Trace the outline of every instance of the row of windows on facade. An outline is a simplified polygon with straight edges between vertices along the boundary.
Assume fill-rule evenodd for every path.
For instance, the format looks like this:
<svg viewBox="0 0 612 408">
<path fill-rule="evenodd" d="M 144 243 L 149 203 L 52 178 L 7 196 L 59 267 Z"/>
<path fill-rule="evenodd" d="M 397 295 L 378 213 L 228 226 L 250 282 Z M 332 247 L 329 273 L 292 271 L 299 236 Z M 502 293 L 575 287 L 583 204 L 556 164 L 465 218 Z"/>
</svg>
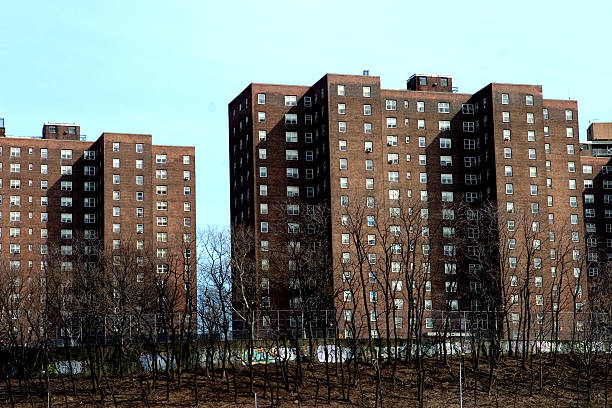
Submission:
<svg viewBox="0 0 612 408">
<path fill-rule="evenodd" d="M 73 213 L 60 213 L 60 223 L 73 223 Z M 10 211 L 10 216 L 9 220 L 12 222 L 21 222 L 22 218 L 21 211 Z M 96 222 L 96 214 L 84 214 L 84 223 L 88 224 L 92 224 Z M 168 217 L 157 217 L 157 226 L 168 226 Z M 144 218 L 144 207 L 136 207 L 136 218 Z M 48 222 L 49 220 L 48 212 L 42 212 L 40 215 L 40 222 Z M 191 218 L 186 216 L 183 220 L 184 227 L 191 227 Z M 167 202 L 159 202 L 157 208 L 162 211 L 164 207 L 167 211 Z M 184 205 L 184 211 L 190 211 L 191 207 L 190 203 L 186 202 Z M 120 215 L 120 207 L 113 207 L 113 215 L 117 214 Z M 28 212 L 28 218 L 33 220 L 34 213 L 32 212 Z M 2 211 L 0 211 L 0 220 L 2 220 Z"/>
<path fill-rule="evenodd" d="M 73 190 L 73 181 L 61 181 L 60 190 L 69 192 Z M 84 182 L 84 192 L 96 192 L 96 182 Z M 166 185 L 156 185 L 156 194 L 161 195 L 168 195 L 168 189 Z M 21 196 L 15 195 L 10 195 L 10 205 L 20 205 L 21 201 Z M 72 206 L 72 197 L 60 197 L 61 206 Z M 94 207 L 96 202 L 94 198 L 84 198 L 84 207 Z M 11 180 L 10 187 L 12 189 L 20 189 L 21 185 L 21 180 Z M 121 192 L 117 190 L 113 190 L 113 200 L 121 200 Z M 41 180 L 40 185 L 41 190 L 48 190 L 48 180 Z M 185 197 L 191 195 L 191 187 L 185 185 L 183 189 Z M 136 201 L 143 201 L 144 197 L 144 192 L 136 192 Z M 41 197 L 41 205 L 47 205 L 48 197 Z M 28 200 L 31 204 L 33 201 L 33 196 L 28 196 Z M 33 186 L 32 180 L 30 180 L 29 187 Z M 2 204 L 2 195 L 0 195 L 0 204 Z M 0 189 L 2 185 L 1 178 L 0 180 Z"/>
<path fill-rule="evenodd" d="M 286 131 L 285 134 L 285 143 L 298 143 L 299 141 L 298 132 L 294 131 Z M 233 153 L 236 154 L 238 148 L 242 151 L 245 146 L 246 148 L 246 142 L 248 142 L 249 136 L 247 133 L 245 136 L 245 144 L 241 138 L 236 146 L 236 144 L 233 145 Z M 258 130 L 259 134 L 258 139 L 261 142 L 267 142 L 267 130 Z M 305 132 L 304 139 L 306 143 L 313 143 L 313 133 L 311 132 Z M 319 134 L 318 129 L 315 133 L 315 137 L 314 140 L 319 140 Z"/>
<path fill-rule="evenodd" d="M 298 100 L 297 95 L 284 95 L 284 106 L 298 106 Z M 257 105 L 266 105 L 266 93 L 257 93 Z M 303 96 L 303 107 L 312 107 L 312 96 Z M 314 100 L 315 98 L 315 105 L 318 101 L 318 93 L 315 93 Z M 324 98 L 325 93 L 323 89 L 321 89 L 321 98 Z M 248 97 L 245 102 L 245 106 L 248 106 Z M 239 113 L 242 109 L 242 103 L 239 106 Z M 235 115 L 235 109 L 234 111 L 234 117 Z"/>
<path fill-rule="evenodd" d="M 473 114 L 478 112 L 479 105 L 477 104 L 461 104 L 461 110 L 463 114 Z M 450 102 L 437 102 L 437 113 L 451 113 Z M 285 106 L 297 106 L 297 95 L 284 95 Z M 391 99 L 385 99 L 385 110 L 397 110 L 397 100 Z M 534 106 L 534 96 L 528 93 L 525 97 L 525 106 Z M 501 104 L 506 105 L 510 103 L 510 94 L 506 93 L 501 93 Z M 425 101 L 416 101 L 416 112 L 425 112 Z M 362 97 L 371 97 L 371 86 L 364 86 L 362 89 Z M 266 94 L 261 93 L 257 95 L 259 105 L 266 105 Z M 565 120 L 569 121 L 573 120 L 573 111 L 570 109 L 565 109 Z M 344 85 L 337 85 L 338 96 L 346 96 Z M 342 103 L 338 105 L 338 114 L 346 114 L 346 104 Z M 311 107 L 311 97 L 304 97 L 304 107 Z M 371 105 L 364 105 L 364 115 L 371 115 Z M 549 119 L 548 108 L 543 108 L 543 119 Z M 408 109 L 410 104 L 408 100 L 404 100 L 404 108 Z M 486 106 L 486 98 L 483 98 L 483 106 Z"/>
<path fill-rule="evenodd" d="M 465 192 L 466 202 L 478 202 L 482 197 L 482 192 Z M 454 196 L 452 191 L 443 191 L 441 195 L 442 202 L 454 202 Z M 295 186 L 287 186 L 287 197 L 299 197 L 299 187 Z M 505 195 L 515 195 L 515 189 L 513 183 L 505 183 Z M 389 199 L 396 200 L 400 198 L 400 189 L 389 189 Z M 349 189 L 349 177 L 340 177 L 339 184 L 341 189 Z M 530 184 L 528 193 L 532 196 L 538 196 L 539 189 L 537 184 Z M 365 178 L 365 190 L 374 190 L 374 178 Z M 448 174 L 441 174 L 442 183 L 447 185 L 452 184 L 452 175 Z M 389 172 L 389 182 L 397 182 L 399 179 L 399 172 Z M 469 185 L 476 184 L 478 180 L 477 175 L 466 175 L 466 180 L 470 181 Z M 260 196 L 268 196 L 268 186 L 264 184 L 260 184 Z M 578 207 L 578 201 L 576 196 L 569 196 L 570 207 Z M 420 190 L 421 201 L 428 201 L 428 190 Z M 348 206 L 348 196 L 341 196 L 341 204 L 344 208 Z M 420 173 L 420 183 L 427 183 L 427 173 Z M 569 190 L 576 190 L 576 183 L 573 179 L 569 181 Z M 547 196 L 548 206 L 553 206 L 553 196 Z M 408 197 L 413 197 L 412 188 L 405 191 Z M 552 188 L 552 180 L 546 184 L 548 188 Z M 307 193 L 310 188 L 314 195 L 314 187 L 307 187 Z"/>
<path fill-rule="evenodd" d="M 60 267 L 61 271 L 68 272 L 73 270 L 73 262 L 69 261 L 60 261 Z M 169 264 L 156 264 L 156 270 L 158 274 L 168 273 L 170 269 Z M 20 260 L 10 260 L 10 268 L 16 271 L 20 270 L 22 261 Z M 136 256 L 137 266 L 144 267 L 145 261 L 143 256 Z M 121 265 L 121 255 L 113 255 L 113 265 Z M 94 269 L 96 264 L 95 262 L 86 262 L 84 266 L 87 269 Z M 136 276 L 136 282 L 144 282 L 144 274 L 139 272 Z M 40 270 L 45 271 L 48 267 L 47 261 L 40 261 Z M 189 272 L 193 269 L 191 264 L 185 264 L 184 267 L 185 272 Z M 191 258 L 191 253 L 186 251 L 183 256 L 187 259 Z M 28 263 L 28 268 L 31 269 L 34 267 L 34 262 L 30 260 Z"/>
<path fill-rule="evenodd" d="M 462 131 L 468 133 L 475 132 L 480 130 L 480 121 L 462 121 Z M 438 131 L 451 131 L 451 121 L 447 120 L 438 120 Z M 386 129 L 396 129 L 398 126 L 398 119 L 395 117 L 386 117 Z M 347 121 L 338 121 L 338 133 L 347 133 Z M 366 121 L 363 125 L 364 134 L 372 134 L 372 123 Z M 426 130 L 427 128 L 425 119 L 417 119 L 417 130 Z M 502 112 L 502 123 L 510 123 L 510 112 Z M 533 113 L 527 113 L 526 119 L 526 123 L 531 124 L 535 124 Z M 566 137 L 571 138 L 574 134 L 573 127 L 566 127 Z M 544 136 L 546 137 L 550 135 L 550 129 L 548 125 L 543 127 Z M 535 131 L 531 129 L 530 139 L 530 141 L 535 141 Z M 410 120 L 406 117 L 403 122 L 406 127 L 410 126 Z M 487 116 L 484 116 L 482 125 L 487 126 Z M 504 140 L 509 140 L 511 139 L 506 139 L 509 134 L 510 130 L 504 133 Z"/>
<path fill-rule="evenodd" d="M 452 294 L 457 292 L 457 281 L 445 281 L 445 293 Z M 545 306 L 544 294 L 533 294 L 533 304 L 537 306 Z M 454 299 L 446 299 L 447 307 L 451 310 L 458 310 L 458 300 Z M 404 299 L 398 298 L 393 298 L 395 310 L 403 310 L 404 306 Z M 520 299 L 518 294 L 512 294 L 510 297 L 510 307 L 516 306 L 520 305 Z M 343 302 L 353 302 L 353 293 L 349 290 L 343 291 Z M 403 286 L 402 281 L 397 281 L 393 280 L 392 285 L 393 291 L 400 292 L 403 290 Z M 479 282 L 470 282 L 470 293 L 478 293 L 481 289 Z M 378 292 L 372 289 L 369 293 L 369 299 L 370 303 L 374 303 L 378 302 Z M 424 281 L 425 293 L 432 293 L 432 285 L 431 281 Z M 575 310 L 580 313 L 584 311 L 584 306 L 582 302 L 575 302 Z M 432 299 L 425 299 L 425 310 L 432 310 Z M 582 288 L 580 284 L 577 284 L 575 290 L 578 298 L 582 296 Z M 345 314 L 349 321 L 352 316 L 352 309 L 346 309 L 351 313 Z M 554 301 L 551 309 L 558 310 L 558 304 Z M 472 309 L 479 310 L 479 303 L 474 303 Z M 370 282 L 375 284 L 376 278 L 370 277 Z M 553 287 L 553 293 L 557 290 Z"/>
<path fill-rule="evenodd" d="M 168 201 L 156 201 L 156 209 L 159 211 L 168 211 Z M 61 223 L 68 223 L 72 222 L 72 213 L 61 213 L 60 217 Z M 21 221 L 21 211 L 10 211 L 10 221 Z M 72 198 L 68 197 L 61 197 L 61 207 L 72 207 Z M 95 207 L 95 198 L 85 198 L 85 207 Z M 117 217 L 121 216 L 121 207 L 117 206 L 112 206 L 112 215 Z M 136 215 L 138 217 L 144 217 L 144 208 L 138 207 Z M 191 202 L 184 202 L 184 211 L 187 212 L 191 210 Z M 48 205 L 48 197 L 41 197 L 41 205 L 45 206 Z M 91 223 L 95 222 L 95 214 L 85 214 L 85 222 L 88 223 L 88 216 L 93 216 L 93 221 L 89 221 Z M 137 201 L 143 201 L 142 192 L 137 192 Z M 20 198 L 15 198 L 12 205 L 20 205 Z M 48 215 L 44 215 L 44 222 L 48 221 Z M 41 223 L 43 220 L 43 214 L 49 214 L 47 213 L 41 213 Z M 1 218 L 1 212 L 0 214 L 0 220 Z"/>
<path fill-rule="evenodd" d="M 469 185 L 478 183 L 481 179 L 480 174 L 465 174 L 465 183 Z M 453 174 L 449 173 L 441 173 L 441 184 L 453 184 Z M 440 156 L 440 163 L 441 167 L 447 167 L 452 166 L 452 156 Z M 399 182 L 399 171 L 388 171 L 388 182 Z M 387 157 L 388 164 L 398 164 L 399 160 L 399 154 L 389 153 Z M 348 170 L 348 158 L 339 158 L 339 169 L 342 171 Z M 365 171 L 374 171 L 374 161 L 366 158 L 365 163 Z M 509 165 L 504 165 L 504 173 L 506 177 L 513 177 L 513 166 Z M 292 178 L 298 178 L 299 173 L 297 168 L 287 168 L 287 178 L 291 175 L 296 175 Z M 529 166 L 529 178 L 537 178 L 537 166 Z M 422 184 L 428 182 L 427 172 L 419 172 L 419 180 Z M 569 179 L 569 189 L 576 189 L 576 179 Z M 593 180 L 585 179 L 584 184 L 585 188 L 592 187 Z M 551 172 L 551 162 L 546 160 L 546 170 Z M 588 165 L 583 165 L 583 174 L 589 174 Z M 547 179 L 547 187 L 552 189 L 552 179 Z M 575 164 L 573 161 L 574 165 L 569 165 L 570 172 L 575 172 Z M 267 167 L 260 167 L 260 173 L 262 172 L 267 174 Z M 407 180 L 412 179 L 412 173 L 407 171 Z M 342 177 L 341 183 L 344 178 L 348 183 L 348 178 Z M 426 164 L 426 155 L 422 162 Z M 309 171 L 313 169 L 307 169 L 307 176 Z M 465 167 L 474 167 L 470 165 Z M 607 185 L 611 185 L 610 181 Z"/>
<path fill-rule="evenodd" d="M 478 112 L 478 104 L 461 104 L 461 112 L 464 114 L 473 114 Z M 451 107 L 450 102 L 437 102 L 437 113 L 449 114 L 451 111 Z M 397 100 L 391 99 L 385 99 L 385 110 L 390 111 L 397 111 Z M 369 117 L 372 113 L 372 104 L 363 104 L 363 114 Z M 416 101 L 416 112 L 425 112 L 425 101 Z M 342 115 L 346 114 L 346 103 L 338 103 L 337 108 L 338 114 Z M 408 109 L 409 104 L 406 99 L 404 102 L 404 108 Z"/>
<path fill-rule="evenodd" d="M 73 166 L 69 165 L 60 165 L 60 175 L 65 176 L 73 175 Z M 96 168 L 93 166 L 84 166 L 84 176 L 95 176 L 96 172 Z M 163 169 L 158 169 L 156 172 L 156 179 L 167 179 L 167 170 Z M 21 173 L 21 165 L 12 163 L 10 166 L 10 173 Z M 40 166 L 40 174 L 48 174 L 48 165 L 44 164 Z M 144 175 L 136 175 L 136 184 L 142 185 L 144 180 Z M 183 173 L 183 179 L 186 181 L 190 180 L 190 171 L 186 170 Z M 120 175 L 113 175 L 113 181 L 115 184 L 119 184 L 120 180 Z M 142 169 L 142 161 L 140 161 L 140 167 L 137 159 L 136 169 Z M 15 180 L 15 187 L 11 188 L 19 188 L 20 180 Z M 33 164 L 29 164 L 29 170 L 34 170 Z M 0 173 L 2 170 L 2 163 L 0 163 Z M 116 167 L 114 163 L 113 164 L 114 169 L 118 167 L 118 162 Z M 115 183 L 116 179 L 118 183 Z"/>
<path fill-rule="evenodd" d="M 73 149 L 60 149 L 60 159 L 73 159 Z M 10 157 L 15 158 L 22 157 L 22 147 L 10 147 Z M 96 150 L 83 150 L 83 158 L 86 160 L 95 160 L 96 156 Z M 40 148 L 39 152 L 40 158 L 45 159 L 49 158 L 48 148 Z M 29 147 L 27 150 L 30 156 L 35 154 L 35 148 Z M 0 145 L 0 157 L 2 154 L 3 149 Z M 23 148 L 24 150 L 27 148 Z"/>
<path fill-rule="evenodd" d="M 73 229 L 62 228 L 60 231 L 60 239 L 73 239 Z M 21 227 L 10 227 L 9 232 L 9 238 L 21 238 Z M 97 236 L 96 230 L 85 230 L 84 239 L 95 239 Z M 157 232 L 157 242 L 167 242 L 167 232 Z M 167 226 L 168 222 L 167 217 L 157 217 L 157 226 Z M 113 233 L 121 233 L 121 223 L 113 223 L 112 226 Z M 40 238 L 44 239 L 48 238 L 48 228 L 40 228 Z M 144 234 L 144 224 L 136 224 L 136 234 Z M 183 242 L 191 242 L 191 233 L 184 233 L 184 238 Z M 190 226 L 190 219 L 185 219 L 184 226 Z M 28 228 L 28 235 L 33 235 L 34 228 Z M 44 219 L 41 215 L 41 219 L 47 220 L 49 216 L 45 213 Z M 2 237 L 2 227 L 0 227 L 0 237 Z"/>
<path fill-rule="evenodd" d="M 287 186 L 286 191 L 287 197 L 292 198 L 296 198 L 300 196 L 300 186 Z M 269 195 L 269 189 L 267 184 L 259 184 L 259 195 L 264 197 Z M 306 197 L 311 198 L 315 196 L 315 187 L 311 186 L 306 186 Z M 319 186 L 317 188 L 317 193 L 321 192 Z M 327 188 L 326 187 L 326 183 L 324 181 L 323 189 Z"/>
<path fill-rule="evenodd" d="M 96 182 L 84 182 L 84 191 L 89 192 L 96 191 Z M 20 179 L 10 179 L 10 183 L 9 185 L 10 189 L 20 189 L 22 184 Z M 72 191 L 72 181 L 61 181 L 60 187 L 62 191 Z M 156 194 L 167 194 L 167 186 L 156 186 L 156 190 L 160 192 Z M 43 191 L 48 189 L 48 180 L 40 180 L 40 187 Z M 167 172 L 164 170 L 157 173 L 158 179 L 167 179 Z M 144 176 L 136 176 L 136 185 L 144 185 Z M 120 175 L 113 175 L 113 184 L 117 185 L 121 183 Z M 187 186 L 184 186 L 184 195 L 191 195 L 191 187 Z M 187 181 L 190 179 L 190 175 L 188 171 L 184 175 L 184 180 Z M 28 186 L 33 188 L 33 180 L 28 180 Z M 2 188 L 2 180 L 0 177 L 0 188 Z M 162 187 L 166 187 L 165 191 Z"/>
<path fill-rule="evenodd" d="M 73 149 L 60 149 L 60 159 L 73 159 Z M 96 156 L 96 150 L 83 150 L 83 158 L 86 160 L 95 160 Z M 21 157 L 21 147 L 10 147 L 10 157 Z M 156 154 L 156 164 L 163 164 L 167 163 L 167 154 Z M 40 148 L 40 158 L 48 158 L 48 148 Z M 113 142 L 112 147 L 112 152 L 120 152 L 120 142 Z M 136 153 L 144 153 L 143 144 L 135 144 L 135 149 Z M 189 155 L 183 155 L 183 164 L 187 165 L 191 164 L 191 159 Z M 28 155 L 35 155 L 35 148 L 29 146 L 28 151 Z M 2 154 L 2 146 L 0 146 L 0 157 Z"/>
<path fill-rule="evenodd" d="M 474 150 L 480 147 L 480 138 L 476 139 L 463 139 L 464 149 L 469 150 Z M 440 148 L 444 149 L 448 149 L 452 148 L 452 138 L 439 137 Z M 398 147 L 398 136 L 394 135 L 388 135 L 386 138 L 388 147 Z M 339 151 L 348 151 L 348 144 L 346 139 L 339 139 Z M 421 149 L 427 147 L 427 138 L 424 136 L 418 136 L 418 145 Z M 364 144 L 365 152 L 370 154 L 373 150 L 373 141 L 365 141 Z M 567 154 L 571 155 L 575 154 L 576 149 L 574 144 L 567 144 L 566 147 Z M 511 132 L 507 129 L 503 131 L 503 135 L 505 141 L 511 141 Z M 527 141 L 535 141 L 535 134 L 528 130 L 527 135 Z M 545 153 L 550 154 L 551 150 L 549 143 L 545 143 Z M 405 136 L 405 143 L 410 144 L 411 140 L 411 136 Z M 506 148 L 505 152 L 511 152 L 511 148 Z M 485 133 L 485 145 L 487 141 L 487 136 Z M 608 171 L 612 172 L 609 168 Z"/>
<path fill-rule="evenodd" d="M 60 255 L 65 256 L 73 256 L 73 245 L 60 245 Z M 17 243 L 9 243 L 10 254 L 21 254 L 21 244 Z M 169 248 L 156 248 L 156 256 L 159 258 L 168 258 L 169 252 Z M 86 245 L 84 249 L 85 254 L 92 255 L 97 252 L 97 247 Z M 121 248 L 121 239 L 113 239 L 112 244 L 112 249 L 116 250 Z M 44 255 L 48 254 L 48 244 L 40 244 L 40 254 Z M 144 250 L 144 240 L 137 239 L 136 242 L 136 250 Z M 187 248 L 184 252 L 185 258 L 191 258 L 191 250 Z M 190 242 L 191 238 L 190 234 L 185 234 L 183 238 L 186 243 Z M 158 242 L 167 243 L 167 236 L 165 241 L 159 240 L 159 236 L 164 233 L 158 233 Z M 31 252 L 33 249 L 33 245 L 29 244 L 27 249 Z M 0 243 L 0 253 L 2 249 L 2 247 Z"/>
</svg>

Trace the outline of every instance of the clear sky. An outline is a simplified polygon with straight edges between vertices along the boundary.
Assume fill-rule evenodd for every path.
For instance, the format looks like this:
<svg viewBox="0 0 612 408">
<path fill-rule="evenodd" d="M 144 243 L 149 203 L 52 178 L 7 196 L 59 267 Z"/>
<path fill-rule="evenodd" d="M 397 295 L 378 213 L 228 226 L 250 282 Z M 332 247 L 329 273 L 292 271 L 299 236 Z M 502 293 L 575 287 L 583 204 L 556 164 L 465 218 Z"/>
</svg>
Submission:
<svg viewBox="0 0 612 408">
<path fill-rule="evenodd" d="M 229 224 L 229 192 L 227 103 L 252 81 L 310 85 L 327 72 L 359 74 L 365 69 L 380 77 L 384 88 L 405 88 L 405 80 L 416 71 L 450 74 L 461 92 L 474 92 L 491 82 L 542 84 L 545 98 L 576 99 L 579 103 L 580 134 L 584 137 L 589 120 L 612 121 L 612 1 L 554 1 L 546 0 L 430 1 L 250 1 L 64 0 L 50 1 L 0 0 L 0 116 L 5 118 L 8 135 L 40 136 L 43 121 L 77 122 L 92 141 L 104 131 L 117 132 L 152 133 L 154 143 L 196 145 L 198 226 Z"/>
</svg>

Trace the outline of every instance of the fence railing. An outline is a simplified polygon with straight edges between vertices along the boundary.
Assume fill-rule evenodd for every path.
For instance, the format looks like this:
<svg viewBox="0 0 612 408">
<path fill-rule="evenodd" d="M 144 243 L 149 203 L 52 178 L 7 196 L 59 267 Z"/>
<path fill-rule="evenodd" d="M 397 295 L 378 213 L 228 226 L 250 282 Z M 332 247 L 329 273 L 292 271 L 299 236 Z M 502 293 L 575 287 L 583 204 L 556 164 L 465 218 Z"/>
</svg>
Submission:
<svg viewBox="0 0 612 408">
<path fill-rule="evenodd" d="M 348 321 L 343 313 L 332 310 L 299 313 L 299 311 L 277 310 L 258 313 L 246 320 L 234 316 L 231 335 L 235 339 L 247 339 L 253 334 L 254 339 L 265 339 L 282 337 L 289 338 L 330 338 L 339 337 L 404 339 L 412 335 L 420 323 L 424 337 L 434 337 L 438 336 L 455 337 L 477 336 L 481 338 L 489 337 L 496 332 L 504 338 L 521 338 L 524 333 L 525 321 L 518 313 L 502 313 L 498 311 L 463 311 L 429 310 L 424 312 L 422 322 L 408 321 L 408 312 L 403 310 L 377 312 L 376 316 L 353 313 Z M 570 340 L 576 337 L 584 336 L 585 332 L 596 328 L 601 332 L 612 332 L 612 315 L 600 313 L 553 312 L 549 310 L 531 314 L 529 336 L 533 338 Z"/>
<path fill-rule="evenodd" d="M 284 310 L 266 310 L 248 315 L 244 313 L 234 313 L 228 332 L 224 331 L 219 324 L 203 324 L 194 317 L 190 320 L 180 313 L 174 315 L 150 314 L 134 316 L 103 316 L 85 319 L 69 317 L 56 324 L 47 323 L 44 338 L 57 345 L 80 345 L 87 342 L 108 345 L 124 342 L 131 343 L 154 343 L 167 341 L 206 340 L 227 338 L 237 340 L 252 338 L 259 340 L 271 339 L 344 338 L 374 338 L 405 339 L 413 334 L 420 324 L 424 338 L 442 336 L 451 338 L 477 336 L 485 339 L 496 333 L 503 338 L 511 339 L 525 337 L 524 327 L 530 327 L 529 338 L 572 340 L 577 337 L 583 337 L 597 331 L 596 335 L 605 335 L 612 339 L 612 315 L 604 313 L 544 312 L 532 313 L 529 326 L 517 313 L 431 310 L 425 312 L 421 321 L 409 321 L 407 310 L 385 311 L 375 314 L 352 314 L 349 320 L 343 311 L 328 310 L 310 311 Z M 25 336 L 33 330 L 26 321 L 23 330 Z M 0 341 L 6 341 L 8 336 L 0 330 Z"/>
</svg>

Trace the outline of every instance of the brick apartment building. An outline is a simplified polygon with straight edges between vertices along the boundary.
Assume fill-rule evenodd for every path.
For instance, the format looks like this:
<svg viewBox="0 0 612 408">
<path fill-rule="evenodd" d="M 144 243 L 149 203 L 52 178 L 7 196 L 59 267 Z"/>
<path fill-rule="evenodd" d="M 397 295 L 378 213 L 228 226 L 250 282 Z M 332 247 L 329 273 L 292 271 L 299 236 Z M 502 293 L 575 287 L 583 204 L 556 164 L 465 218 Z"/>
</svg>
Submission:
<svg viewBox="0 0 612 408">
<path fill-rule="evenodd" d="M 348 335 L 368 336 L 354 333 L 356 322 L 375 337 L 391 330 L 396 337 L 406 336 L 409 318 L 406 303 L 423 302 L 425 331 L 433 335 L 446 314 L 497 309 L 507 312 L 507 330 L 517 335 L 527 315 L 535 328 L 547 325 L 562 329 L 574 324 L 581 330 L 587 295 L 581 291 L 586 280 L 583 270 L 585 239 L 581 193 L 582 177 L 576 101 L 544 99 L 541 86 L 492 83 L 473 94 L 458 93 L 449 75 L 415 74 L 408 80 L 406 90 L 381 89 L 379 76 L 326 74 L 312 86 L 293 86 L 252 83 L 228 105 L 232 227 L 247 226 L 253 229 L 257 279 L 261 281 L 262 326 L 282 325 L 266 316 L 266 310 L 289 310 L 299 308 L 299 291 L 294 280 L 295 262 L 284 265 L 271 259 L 287 249 L 287 233 L 302 237 L 315 231 L 303 217 L 321 204 L 330 210 L 329 227 L 315 233 L 327 242 L 332 263 L 328 271 L 336 316 Z M 548 322 L 551 310 L 578 315 L 577 322 Z M 465 319 L 460 317 L 450 331 L 466 329 Z M 409 269 L 423 271 L 421 276 L 407 278 Z M 481 300 L 485 285 L 493 299 Z M 417 300 L 413 292 L 423 290 Z M 486 269 L 497 271 L 488 277 Z"/>
<path fill-rule="evenodd" d="M 589 289 L 592 294 L 596 295 L 598 287 L 602 284 L 600 271 L 602 262 L 612 259 L 612 201 L 612 123 L 592 123 L 587 130 L 587 140 L 582 143 L 581 155 L 582 169 L 584 180 L 584 193 L 583 197 L 588 264 L 587 270 L 590 283 Z M 595 295 L 592 306 L 597 310 L 597 300 Z"/>
<path fill-rule="evenodd" d="M 186 146 L 162 146 L 153 144 L 151 135 L 137 134 L 104 133 L 95 141 L 88 141 L 81 137 L 79 125 L 67 123 L 44 123 L 41 137 L 7 136 L 3 119 L 0 123 L 0 248 L 3 266 L 19 272 L 25 278 L 44 274 L 49 262 L 60 262 L 61 270 L 68 272 L 77 267 L 74 255 L 84 249 L 86 254 L 92 251 L 102 251 L 110 257 L 114 265 L 120 264 L 127 250 L 139 266 L 130 279 L 139 284 L 153 281 L 167 271 L 170 257 L 179 251 L 188 265 L 195 249 L 195 148 Z M 195 272 L 186 268 L 184 277 L 187 283 L 195 279 Z M 153 297 L 153 293 L 143 293 L 147 297 Z"/>
</svg>

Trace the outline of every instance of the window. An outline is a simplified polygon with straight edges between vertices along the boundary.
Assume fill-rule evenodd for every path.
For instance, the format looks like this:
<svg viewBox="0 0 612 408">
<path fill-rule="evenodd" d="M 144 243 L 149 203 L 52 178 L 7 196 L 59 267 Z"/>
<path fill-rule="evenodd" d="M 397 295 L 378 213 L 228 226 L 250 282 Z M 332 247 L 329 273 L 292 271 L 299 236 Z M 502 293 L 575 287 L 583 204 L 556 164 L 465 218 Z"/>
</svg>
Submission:
<svg viewBox="0 0 612 408">
<path fill-rule="evenodd" d="M 536 158 L 536 149 L 528 149 L 528 156 L 530 160 L 535 160 Z"/>
<path fill-rule="evenodd" d="M 61 159 L 72 159 L 72 150 L 66 150 L 62 149 L 61 152 Z"/>
<path fill-rule="evenodd" d="M 119 152 L 120 150 L 120 143 L 118 142 L 113 142 L 112 145 L 112 151 L 115 152 Z"/>
<path fill-rule="evenodd" d="M 68 165 L 62 165 L 61 168 L 61 174 L 64 175 L 72 175 L 72 166 Z"/>
<path fill-rule="evenodd" d="M 567 128 L 566 129 L 566 137 L 569 138 L 573 138 L 573 128 L 569 127 Z"/>
<path fill-rule="evenodd" d="M 417 112 L 424 112 L 425 110 L 425 102 L 423 101 L 418 101 L 416 106 L 417 110 Z"/>
<path fill-rule="evenodd" d="M 450 104 L 447 102 L 438 102 L 438 113 L 450 113 Z"/>
<path fill-rule="evenodd" d="M 570 109 L 566 109 L 565 112 L 565 119 L 566 121 L 570 121 L 573 120 L 573 111 Z"/>
<path fill-rule="evenodd" d="M 450 122 L 451 121 L 441 121 L 443 120 L 439 121 L 439 130 L 442 131 L 447 131 L 451 129 Z"/>
<path fill-rule="evenodd" d="M 440 166 L 443 167 L 448 167 L 452 166 L 452 156 L 440 156 Z"/>
<path fill-rule="evenodd" d="M 369 104 L 364 104 L 363 109 L 365 117 L 366 116 L 370 116 L 372 114 L 371 105 Z"/>
<path fill-rule="evenodd" d="M 84 175 L 87 176 L 94 176 L 95 174 L 95 167 L 93 166 L 84 166 Z"/>
<path fill-rule="evenodd" d="M 362 93 L 363 97 L 370 97 L 371 95 L 371 87 L 369 86 L 363 86 L 362 89 Z"/>
<path fill-rule="evenodd" d="M 504 158 L 509 159 L 513 158 L 512 157 L 512 149 L 510 147 L 506 147 L 505 149 L 504 147 Z"/>
<path fill-rule="evenodd" d="M 285 106 L 297 106 L 297 96 L 293 95 L 285 95 L 284 100 L 285 98 Z"/>
<path fill-rule="evenodd" d="M 386 117 L 386 122 L 387 128 L 397 128 L 397 118 L 392 117 L 388 117 L 387 119 Z"/>
<path fill-rule="evenodd" d="M 475 130 L 475 126 L 474 122 L 468 122 L 464 121 L 463 124 L 463 131 L 466 132 L 474 132 Z"/>
<path fill-rule="evenodd" d="M 501 104 L 509 104 L 509 94 L 505 93 L 502 93 L 501 96 Z"/>
<path fill-rule="evenodd" d="M 510 122 L 510 112 L 508 112 L 504 111 L 503 113 L 502 111 L 502 122 L 506 122 L 504 123 Z"/>
<path fill-rule="evenodd" d="M 396 110 L 396 105 L 397 107 L 396 100 L 391 100 L 387 99 L 386 102 L 386 110 Z"/>
<path fill-rule="evenodd" d="M 533 95 L 526 95 L 526 100 L 525 104 L 528 106 L 532 106 L 534 102 Z"/>
<path fill-rule="evenodd" d="M 417 129 L 420 130 L 424 130 L 425 128 L 425 120 L 421 119 L 417 120 Z"/>
<path fill-rule="evenodd" d="M 345 96 L 345 86 L 343 85 L 337 85 L 337 95 L 341 96 Z"/>
<path fill-rule="evenodd" d="M 531 130 L 528 130 L 527 133 L 527 140 L 530 142 L 534 142 L 536 140 L 535 137 L 535 131 Z"/>
<path fill-rule="evenodd" d="M 397 146 L 398 144 L 398 140 L 397 136 L 387 136 L 387 146 Z"/>
<path fill-rule="evenodd" d="M 291 161 L 298 160 L 299 156 L 298 155 L 298 150 L 286 150 L 286 160 Z"/>
</svg>

